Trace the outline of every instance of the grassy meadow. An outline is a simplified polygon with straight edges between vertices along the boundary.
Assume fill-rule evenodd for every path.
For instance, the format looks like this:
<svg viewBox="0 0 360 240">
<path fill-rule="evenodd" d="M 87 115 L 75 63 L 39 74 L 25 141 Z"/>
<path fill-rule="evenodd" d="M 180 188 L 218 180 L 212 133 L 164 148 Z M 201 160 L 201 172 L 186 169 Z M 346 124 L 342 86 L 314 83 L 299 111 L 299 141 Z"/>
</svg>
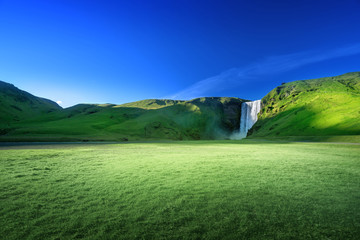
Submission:
<svg viewBox="0 0 360 240">
<path fill-rule="evenodd" d="M 78 144 L 32 145 L 0 147 L 0 239 L 356 239 L 360 234 L 360 146 L 356 144 L 307 143 L 258 141 L 244 140 L 240 141 L 196 141 L 108 144 Z"/>
</svg>

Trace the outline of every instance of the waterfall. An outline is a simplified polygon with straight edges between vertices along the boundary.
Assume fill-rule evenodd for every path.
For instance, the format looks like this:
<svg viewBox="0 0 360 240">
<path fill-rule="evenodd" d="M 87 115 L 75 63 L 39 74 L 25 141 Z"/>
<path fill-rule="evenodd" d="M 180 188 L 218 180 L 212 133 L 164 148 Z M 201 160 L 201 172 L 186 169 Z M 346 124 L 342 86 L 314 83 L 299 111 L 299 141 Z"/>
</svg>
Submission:
<svg viewBox="0 0 360 240">
<path fill-rule="evenodd" d="M 240 129 L 238 133 L 233 135 L 232 138 L 235 139 L 241 139 L 246 137 L 247 135 L 248 130 L 254 125 L 257 120 L 257 116 L 260 110 L 261 100 L 255 100 L 257 101 L 249 102 L 242 102 L 241 106 Z"/>
</svg>

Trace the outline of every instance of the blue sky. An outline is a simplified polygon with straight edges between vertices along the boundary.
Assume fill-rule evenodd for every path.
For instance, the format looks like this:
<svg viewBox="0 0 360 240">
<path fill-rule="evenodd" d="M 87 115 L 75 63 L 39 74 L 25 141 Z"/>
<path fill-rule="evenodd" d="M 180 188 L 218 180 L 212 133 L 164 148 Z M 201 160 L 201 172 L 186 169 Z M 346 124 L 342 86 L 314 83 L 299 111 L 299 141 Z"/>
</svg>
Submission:
<svg viewBox="0 0 360 240">
<path fill-rule="evenodd" d="M 283 82 L 337 75 L 360 70 L 360 0 L 326 1 L 240 1 L 164 0 L 94 1 L 68 0 L 36 1 L 0 0 L 0 80 L 10 83 L 35 95 L 62 102 L 61 106 L 66 107 L 79 103 L 122 103 L 150 98 L 164 98 L 187 99 L 203 96 L 230 96 L 253 100 L 260 99 L 269 91 Z"/>
</svg>

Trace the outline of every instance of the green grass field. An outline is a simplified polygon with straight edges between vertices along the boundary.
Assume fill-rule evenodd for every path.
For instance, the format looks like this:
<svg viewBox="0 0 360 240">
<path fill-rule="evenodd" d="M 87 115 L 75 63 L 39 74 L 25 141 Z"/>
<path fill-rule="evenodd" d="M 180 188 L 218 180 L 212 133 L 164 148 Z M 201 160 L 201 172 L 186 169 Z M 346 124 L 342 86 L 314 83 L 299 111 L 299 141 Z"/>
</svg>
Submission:
<svg viewBox="0 0 360 240">
<path fill-rule="evenodd" d="M 103 144 L 71 144 L 0 147 L 1 177 L 0 186 L 0 239 L 208 239 L 357 239 L 360 233 L 360 146 L 354 144 L 307 143 L 245 141 L 201 141 L 149 143 Z"/>
</svg>

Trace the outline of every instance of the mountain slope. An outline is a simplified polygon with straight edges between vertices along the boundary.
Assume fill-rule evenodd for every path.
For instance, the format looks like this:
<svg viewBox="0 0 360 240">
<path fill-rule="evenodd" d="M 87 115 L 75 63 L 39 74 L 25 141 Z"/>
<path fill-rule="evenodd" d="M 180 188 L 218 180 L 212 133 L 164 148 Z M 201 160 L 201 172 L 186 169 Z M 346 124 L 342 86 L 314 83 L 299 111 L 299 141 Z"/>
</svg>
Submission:
<svg viewBox="0 0 360 240">
<path fill-rule="evenodd" d="M 270 137 L 293 136 L 322 136 L 345 135 L 360 135 L 360 72 L 354 72 L 338 76 L 309 80 L 305 80 L 286 83 L 274 89 L 265 96 L 262 100 L 262 109 L 259 115 L 259 119 L 247 135 L 253 137 Z"/>
<path fill-rule="evenodd" d="M 221 97 L 210 97 L 194 99 L 189 101 L 173 100 L 149 99 L 120 105 L 110 104 L 79 104 L 69 108 L 63 109 L 53 102 L 49 100 L 36 97 L 9 84 L 0 81 L 0 141 L 104 141 L 150 140 L 167 139 L 179 140 L 186 139 L 226 139 L 233 133 L 239 130 L 241 110 L 241 103 L 247 101 L 239 98 Z M 355 72 L 333 77 L 298 81 L 286 83 L 270 91 L 262 100 L 262 108 L 259 114 L 259 119 L 248 134 L 248 138 L 277 138 L 293 136 L 306 140 L 322 136 L 321 140 L 327 140 L 323 137 L 346 135 L 360 135 L 360 72 Z"/>
<path fill-rule="evenodd" d="M 47 99 L 42 98 L 34 96 L 30 94 L 15 87 L 14 85 L 0 81 L 0 113 L 1 111 L 0 120 L 0 127 L 15 122 L 25 120 L 25 119 L 63 109 L 59 105 L 54 102 Z"/>
<path fill-rule="evenodd" d="M 11 124 L 11 130 L 0 136 L 0 141 L 47 141 L 110 140 L 127 140 L 172 139 L 176 140 L 187 139 L 206 139 L 225 138 L 232 132 L 239 128 L 239 123 L 241 107 L 241 103 L 246 100 L 235 98 L 217 98 L 216 97 L 195 99 L 190 101 L 168 100 L 150 99 L 121 105 L 105 104 L 80 104 L 60 111 L 52 112 Z"/>
</svg>

